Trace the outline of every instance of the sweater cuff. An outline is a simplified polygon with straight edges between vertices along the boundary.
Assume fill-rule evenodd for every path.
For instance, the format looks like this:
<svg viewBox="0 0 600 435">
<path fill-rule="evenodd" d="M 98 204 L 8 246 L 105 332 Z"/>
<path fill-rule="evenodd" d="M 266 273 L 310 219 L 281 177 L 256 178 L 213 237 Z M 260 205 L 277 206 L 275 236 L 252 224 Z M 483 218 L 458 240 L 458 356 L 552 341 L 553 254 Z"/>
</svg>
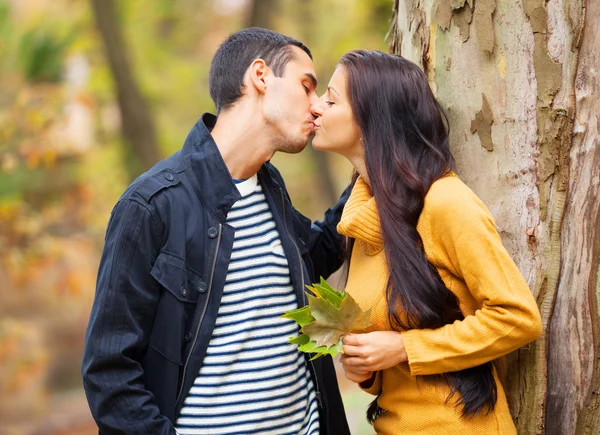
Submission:
<svg viewBox="0 0 600 435">
<path fill-rule="evenodd" d="M 359 382 L 359 387 L 364 391 L 370 394 L 375 395 L 379 395 L 381 391 L 381 373 L 382 372 L 378 371 L 373 374 L 373 376 L 369 379 L 360 383 Z"/>
<path fill-rule="evenodd" d="M 410 372 L 412 376 L 416 376 L 424 374 L 421 366 L 419 362 L 419 358 L 416 343 L 413 334 L 411 334 L 411 330 L 401 332 L 401 337 L 402 337 L 408 361 Z"/>
</svg>

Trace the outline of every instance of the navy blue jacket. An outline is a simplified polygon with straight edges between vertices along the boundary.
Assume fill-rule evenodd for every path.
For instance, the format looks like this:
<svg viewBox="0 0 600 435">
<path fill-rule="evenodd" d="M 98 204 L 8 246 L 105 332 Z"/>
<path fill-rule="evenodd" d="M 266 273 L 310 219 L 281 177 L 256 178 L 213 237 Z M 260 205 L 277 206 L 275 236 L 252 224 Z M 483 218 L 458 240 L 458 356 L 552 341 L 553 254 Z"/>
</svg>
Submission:
<svg viewBox="0 0 600 435">
<path fill-rule="evenodd" d="M 175 434 L 174 425 L 187 395 L 201 367 L 215 323 L 226 277 L 234 236 L 234 228 L 225 223 L 228 211 L 240 195 L 210 134 L 216 120 L 213 115 L 205 114 L 191 130 L 182 149 L 141 176 L 126 190 L 113 209 L 108 226 L 103 253 L 99 269 L 96 292 L 86 336 L 82 368 L 84 387 L 93 417 L 104 435 L 129 434 Z M 341 266 L 340 239 L 336 227 L 349 192 L 345 192 L 337 205 L 327 211 L 324 221 L 313 224 L 293 208 L 280 174 L 269 162 L 260 168 L 258 177 L 274 217 L 289 265 L 291 278 L 299 306 L 305 305 L 305 285 L 327 276 Z M 325 357 L 308 363 L 317 391 L 322 434 L 343 435 L 349 432 L 331 358 Z"/>
</svg>

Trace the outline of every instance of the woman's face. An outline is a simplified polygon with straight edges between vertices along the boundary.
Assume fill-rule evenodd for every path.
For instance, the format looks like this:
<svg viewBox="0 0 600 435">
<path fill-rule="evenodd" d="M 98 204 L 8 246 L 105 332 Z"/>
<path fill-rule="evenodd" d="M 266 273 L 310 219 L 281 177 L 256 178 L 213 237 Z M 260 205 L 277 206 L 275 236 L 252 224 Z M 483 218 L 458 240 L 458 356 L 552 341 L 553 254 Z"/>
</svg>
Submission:
<svg viewBox="0 0 600 435">
<path fill-rule="evenodd" d="M 311 111 L 318 118 L 314 120 L 315 134 L 312 144 L 315 149 L 333 152 L 349 157 L 362 154 L 361 133 L 359 128 L 354 119 L 347 92 L 347 74 L 343 66 L 338 66 L 330 80 L 326 93 L 320 97 L 319 101 L 312 106 Z"/>
</svg>

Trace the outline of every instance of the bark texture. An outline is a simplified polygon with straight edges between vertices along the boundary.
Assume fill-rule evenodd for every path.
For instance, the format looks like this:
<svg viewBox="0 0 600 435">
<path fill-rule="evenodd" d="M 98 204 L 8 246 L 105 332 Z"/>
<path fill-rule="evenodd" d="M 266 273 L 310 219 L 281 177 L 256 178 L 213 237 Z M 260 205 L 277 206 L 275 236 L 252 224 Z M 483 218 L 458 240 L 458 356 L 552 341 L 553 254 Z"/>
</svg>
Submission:
<svg viewBox="0 0 600 435">
<path fill-rule="evenodd" d="M 321 194 L 328 206 L 337 202 L 338 195 L 329 162 L 329 153 L 316 150 L 312 147 L 312 141 L 306 147 L 315 169 L 314 174 L 318 181 Z M 302 16 L 306 23 L 313 23 L 316 21 L 314 5 L 312 4 L 312 0 L 300 0 L 297 5 L 299 15 Z M 308 24 L 301 29 L 301 41 L 310 49 L 313 45 L 313 37 L 314 31 Z M 315 66 L 319 80 L 323 80 L 323 74 L 319 70 L 318 63 Z"/>
<path fill-rule="evenodd" d="M 390 49 L 420 64 L 426 73 L 433 89 L 450 118 L 451 143 L 459 174 L 490 208 L 505 245 L 515 260 L 537 299 L 543 317 L 544 333 L 539 340 L 511 355 L 508 360 L 507 389 L 512 412 L 520 434 L 591 434 L 600 431 L 599 393 L 600 371 L 600 325 L 598 300 L 600 295 L 600 115 L 599 87 L 600 5 L 598 1 L 572 0 L 395 0 Z"/>
<path fill-rule="evenodd" d="M 259 27 L 272 29 L 272 27 L 275 9 L 277 5 L 278 0 L 251 0 L 250 10 L 248 18 L 247 27 Z"/>
<path fill-rule="evenodd" d="M 140 171 L 149 169 L 160 160 L 160 155 L 157 143 L 154 125 L 148 105 L 140 91 L 131 70 L 129 59 L 129 54 L 126 48 L 117 17 L 114 0 L 91 0 L 96 24 L 103 41 L 111 72 L 114 79 L 120 112 L 123 135 L 129 146 L 131 153 L 137 161 L 137 168 L 131 168 L 132 176 L 138 176 Z"/>
</svg>

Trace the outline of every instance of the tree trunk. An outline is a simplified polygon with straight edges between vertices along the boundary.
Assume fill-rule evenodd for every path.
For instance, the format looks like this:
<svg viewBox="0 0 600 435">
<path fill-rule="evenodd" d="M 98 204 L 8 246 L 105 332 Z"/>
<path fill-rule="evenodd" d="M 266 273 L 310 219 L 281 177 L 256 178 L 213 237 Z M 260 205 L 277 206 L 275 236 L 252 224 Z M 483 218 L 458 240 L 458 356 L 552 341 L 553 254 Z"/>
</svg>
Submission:
<svg viewBox="0 0 600 435">
<path fill-rule="evenodd" d="M 329 164 L 328 153 L 314 149 L 311 142 L 308 147 L 308 151 L 315 168 L 315 176 L 317 177 L 319 185 L 319 190 L 324 199 L 326 204 L 334 204 L 337 200 L 339 195 L 337 194 L 335 184 Z M 310 48 L 312 44 L 312 36 L 313 32 L 310 25 L 315 22 L 314 11 L 314 5 L 312 0 L 301 0 L 297 5 L 299 16 L 302 16 L 306 24 L 301 28 L 302 36 L 302 42 Z M 320 80 L 327 80 L 319 71 Z"/>
<path fill-rule="evenodd" d="M 140 170 L 144 171 L 152 167 L 160 158 L 155 132 L 154 124 L 147 104 L 139 89 L 130 69 L 129 56 L 121 32 L 116 14 L 114 0 L 91 0 L 96 23 L 104 44 L 111 71 L 114 79 L 120 112 L 123 134 L 136 161 L 133 165 L 129 165 L 132 176 L 137 176 Z"/>
<path fill-rule="evenodd" d="M 277 4 L 277 0 L 252 0 L 249 17 L 248 18 L 248 27 L 258 27 L 272 29 L 272 21 Z"/>
<path fill-rule="evenodd" d="M 492 211 L 505 246 L 512 255 L 536 296 L 543 318 L 544 332 L 542 338 L 509 356 L 507 390 L 511 410 L 520 434 L 591 434 L 600 431 L 599 389 L 600 375 L 600 198 L 598 194 L 600 183 L 600 81 L 598 74 L 600 63 L 600 2 L 581 0 L 401 0 L 396 0 L 390 48 L 422 66 L 438 99 L 447 112 L 451 128 L 451 143 L 459 175 L 482 199 Z"/>
</svg>

